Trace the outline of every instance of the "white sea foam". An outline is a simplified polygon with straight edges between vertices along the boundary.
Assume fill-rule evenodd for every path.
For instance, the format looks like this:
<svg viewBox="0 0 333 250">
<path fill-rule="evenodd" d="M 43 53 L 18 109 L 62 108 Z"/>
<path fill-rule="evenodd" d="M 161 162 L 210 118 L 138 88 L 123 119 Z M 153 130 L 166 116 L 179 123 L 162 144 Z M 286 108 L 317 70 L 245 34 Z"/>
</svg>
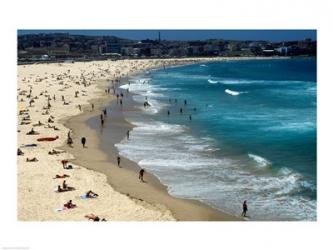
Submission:
<svg viewBox="0 0 333 250">
<path fill-rule="evenodd" d="M 250 154 L 249 152 L 248 157 L 250 158 L 256 162 L 258 167 L 263 168 L 268 166 L 271 165 L 271 162 L 266 159 L 263 157 L 253 154 Z"/>
<path fill-rule="evenodd" d="M 132 120 L 135 126 L 131 134 L 131 140 L 124 140 L 116 146 L 121 154 L 135 161 L 142 167 L 158 176 L 162 183 L 168 186 L 169 193 L 178 197 L 199 199 L 225 211 L 237 215 L 241 209 L 240 205 L 245 198 L 249 201 L 250 212 L 253 219 L 268 220 L 272 219 L 291 220 L 297 219 L 302 220 L 313 220 L 317 217 L 315 213 L 316 201 L 291 195 L 303 188 L 315 188 L 315 185 L 304 181 L 303 176 L 286 168 L 281 169 L 276 175 L 260 174 L 252 174 L 244 165 L 246 161 L 234 159 L 227 157 L 219 158 L 209 153 L 209 149 L 213 149 L 211 138 L 198 138 L 189 134 L 186 126 L 164 123 L 151 120 L 137 121 Z M 266 158 L 253 154 L 248 154 L 248 157 L 255 161 L 258 167 L 265 167 L 271 164 Z"/>
<path fill-rule="evenodd" d="M 236 96 L 240 94 L 241 94 L 241 92 L 233 91 L 229 89 L 225 89 L 225 93 L 229 94 L 230 95 Z"/>
<path fill-rule="evenodd" d="M 208 82 L 212 84 L 217 84 L 219 82 L 217 81 L 213 81 L 215 80 L 208 79 Z"/>
</svg>

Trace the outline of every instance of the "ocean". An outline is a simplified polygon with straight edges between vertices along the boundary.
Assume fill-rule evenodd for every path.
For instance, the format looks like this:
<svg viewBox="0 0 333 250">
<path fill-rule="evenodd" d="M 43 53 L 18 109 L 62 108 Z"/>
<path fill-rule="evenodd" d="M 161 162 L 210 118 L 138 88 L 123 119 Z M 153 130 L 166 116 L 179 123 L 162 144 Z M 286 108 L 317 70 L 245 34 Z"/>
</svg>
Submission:
<svg viewBox="0 0 333 250">
<path fill-rule="evenodd" d="M 247 199 L 249 219 L 254 220 L 316 220 L 316 195 L 317 191 L 316 170 L 316 58 L 295 58 L 289 59 L 250 60 L 226 61 L 187 65 L 155 70 L 131 78 L 127 84 L 121 86 L 122 90 L 129 89 L 140 112 L 124 112 L 125 119 L 137 126 L 131 132 L 131 139 L 122 141 L 116 145 L 121 155 L 135 161 L 143 168 L 157 176 L 162 183 L 166 185 L 170 194 L 176 197 L 196 199 L 222 211 L 238 216 L 242 213 L 242 202 Z M 150 103 L 149 107 L 143 108 L 144 101 Z"/>
</svg>

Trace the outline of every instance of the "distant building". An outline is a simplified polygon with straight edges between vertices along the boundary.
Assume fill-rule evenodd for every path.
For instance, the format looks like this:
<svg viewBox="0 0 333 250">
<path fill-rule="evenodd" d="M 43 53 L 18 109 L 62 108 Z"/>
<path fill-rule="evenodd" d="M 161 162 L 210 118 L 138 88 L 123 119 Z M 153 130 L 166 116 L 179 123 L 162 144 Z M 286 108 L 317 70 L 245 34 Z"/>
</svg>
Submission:
<svg viewBox="0 0 333 250">
<path fill-rule="evenodd" d="M 121 45 L 117 42 L 113 42 L 109 41 L 111 42 L 106 42 L 106 53 L 121 53 Z"/>
<path fill-rule="evenodd" d="M 155 56 L 160 57 L 162 54 L 162 50 L 159 48 L 151 48 L 151 56 Z"/>
<path fill-rule="evenodd" d="M 47 54 L 51 56 L 62 57 L 69 55 L 70 49 L 68 44 L 66 44 L 60 47 L 51 47 L 48 49 L 48 53 Z"/>
</svg>

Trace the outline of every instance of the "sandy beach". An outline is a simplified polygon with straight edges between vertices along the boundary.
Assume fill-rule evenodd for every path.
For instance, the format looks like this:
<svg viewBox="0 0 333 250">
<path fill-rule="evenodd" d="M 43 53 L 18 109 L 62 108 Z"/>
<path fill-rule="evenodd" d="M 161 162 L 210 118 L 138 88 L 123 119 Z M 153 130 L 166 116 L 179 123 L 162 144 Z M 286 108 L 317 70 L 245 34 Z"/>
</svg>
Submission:
<svg viewBox="0 0 333 250">
<path fill-rule="evenodd" d="M 109 86 L 111 81 L 117 82 L 121 78 L 154 68 L 188 63 L 203 62 L 210 60 L 225 60 L 220 58 L 212 59 L 170 59 L 106 61 L 22 65 L 18 66 L 18 100 L 18 139 L 17 146 L 24 155 L 18 155 L 17 166 L 18 199 L 17 218 L 22 221 L 52 221 L 56 220 L 77 221 L 88 220 L 84 215 L 93 214 L 111 221 L 155 221 L 194 220 L 238 220 L 238 218 L 224 214 L 197 201 L 173 198 L 166 192 L 166 187 L 161 184 L 156 177 L 147 173 L 145 177 L 148 183 L 139 183 L 138 178 L 138 167 L 135 163 L 123 158 L 120 169 L 101 149 L 100 138 L 95 129 L 90 128 L 86 123 L 91 118 L 99 119 L 102 109 L 111 103 L 114 98 L 113 94 L 108 94 L 103 91 Z M 112 126 L 116 131 L 111 137 L 113 144 L 125 137 L 125 132 L 131 125 L 126 122 L 120 112 L 111 111 Z M 57 186 L 62 187 L 64 179 L 73 190 L 63 192 L 57 192 Z M 64 204 L 70 200 L 76 205 L 75 209 L 64 209 Z M 90 190 L 98 194 L 98 198 L 85 198 L 85 194 Z M 67 166 L 71 165 L 74 169 L 63 169 L 62 160 L 68 161 Z M 65 144 L 69 134 L 73 141 L 72 148 Z M 83 136 L 87 138 L 87 147 L 83 148 L 80 141 Z M 111 155 L 117 155 L 115 148 L 111 146 Z M 65 178 L 54 178 L 65 174 L 69 176 Z M 35 133 L 27 134 L 33 129 Z"/>
</svg>

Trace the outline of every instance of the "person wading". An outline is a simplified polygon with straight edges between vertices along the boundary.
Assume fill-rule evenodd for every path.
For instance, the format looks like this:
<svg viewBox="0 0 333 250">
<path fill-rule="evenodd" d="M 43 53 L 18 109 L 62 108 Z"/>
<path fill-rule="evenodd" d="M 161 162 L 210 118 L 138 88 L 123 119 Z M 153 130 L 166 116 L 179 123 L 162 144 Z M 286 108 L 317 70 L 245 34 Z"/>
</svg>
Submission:
<svg viewBox="0 0 333 250">
<path fill-rule="evenodd" d="M 118 167 L 120 167 L 120 163 L 121 159 L 120 156 L 117 156 L 117 161 Z"/>
<path fill-rule="evenodd" d="M 243 209 L 242 216 L 245 217 L 246 217 L 246 214 L 248 209 L 247 205 L 247 201 L 245 200 L 243 203 Z"/>
</svg>

